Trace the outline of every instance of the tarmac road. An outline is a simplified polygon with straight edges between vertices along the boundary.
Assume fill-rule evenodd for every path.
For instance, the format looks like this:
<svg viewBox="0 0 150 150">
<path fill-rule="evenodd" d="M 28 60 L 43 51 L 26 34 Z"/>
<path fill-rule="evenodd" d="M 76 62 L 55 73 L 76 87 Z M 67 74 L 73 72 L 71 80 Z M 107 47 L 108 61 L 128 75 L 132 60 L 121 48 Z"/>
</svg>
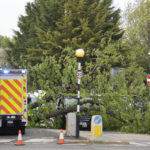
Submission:
<svg viewBox="0 0 150 150">
<path fill-rule="evenodd" d="M 97 143 L 97 144 L 91 142 L 90 139 L 90 131 L 80 131 L 80 136 L 83 137 L 79 139 L 67 137 L 64 138 L 65 143 L 60 145 L 61 144 L 57 144 L 58 139 L 60 131 L 61 130 L 47 129 L 39 129 L 35 128 L 37 129 L 27 129 L 25 135 L 23 135 L 23 140 L 24 146 L 16 146 L 15 144 L 17 141 L 17 135 L 0 135 L 0 150 L 17 150 L 15 149 L 24 150 L 35 150 L 33 149 L 40 150 L 79 150 L 77 149 L 84 150 L 146 150 L 150 149 L 150 135 L 138 134 L 123 134 L 116 132 L 104 132 L 102 137 L 101 139 L 101 143 Z"/>
</svg>

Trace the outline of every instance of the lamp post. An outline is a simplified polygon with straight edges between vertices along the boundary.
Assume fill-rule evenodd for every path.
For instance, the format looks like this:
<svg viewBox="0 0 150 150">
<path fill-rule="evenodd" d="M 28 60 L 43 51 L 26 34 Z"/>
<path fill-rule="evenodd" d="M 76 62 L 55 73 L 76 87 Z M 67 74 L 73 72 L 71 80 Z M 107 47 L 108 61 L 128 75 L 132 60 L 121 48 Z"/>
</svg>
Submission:
<svg viewBox="0 0 150 150">
<path fill-rule="evenodd" d="M 77 104 L 77 108 L 76 121 L 76 138 L 79 138 L 79 129 L 80 123 L 79 125 L 80 121 L 80 81 L 83 75 L 83 72 L 81 70 L 81 58 L 85 57 L 84 56 L 84 50 L 82 49 L 77 49 L 76 52 L 76 54 L 75 54 L 78 59 L 78 72 L 76 73 L 78 80 L 78 85 L 77 100 L 78 100 Z"/>
</svg>

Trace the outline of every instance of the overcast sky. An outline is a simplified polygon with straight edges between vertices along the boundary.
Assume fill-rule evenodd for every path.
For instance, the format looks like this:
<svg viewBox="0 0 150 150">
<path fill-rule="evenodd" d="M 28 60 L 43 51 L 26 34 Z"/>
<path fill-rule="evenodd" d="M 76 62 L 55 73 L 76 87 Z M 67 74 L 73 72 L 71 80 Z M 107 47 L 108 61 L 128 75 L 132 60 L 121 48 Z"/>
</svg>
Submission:
<svg viewBox="0 0 150 150">
<path fill-rule="evenodd" d="M 12 31 L 13 29 L 18 30 L 17 24 L 18 20 L 18 18 L 20 15 L 24 15 L 25 13 L 25 6 L 27 2 L 32 2 L 35 0 L 0 0 L 0 35 L 11 37 L 13 36 L 13 31 Z M 120 8 L 123 12 L 124 11 L 126 7 L 128 2 L 132 2 L 136 0 L 114 0 L 114 3 L 113 3 L 116 8 Z"/>
</svg>

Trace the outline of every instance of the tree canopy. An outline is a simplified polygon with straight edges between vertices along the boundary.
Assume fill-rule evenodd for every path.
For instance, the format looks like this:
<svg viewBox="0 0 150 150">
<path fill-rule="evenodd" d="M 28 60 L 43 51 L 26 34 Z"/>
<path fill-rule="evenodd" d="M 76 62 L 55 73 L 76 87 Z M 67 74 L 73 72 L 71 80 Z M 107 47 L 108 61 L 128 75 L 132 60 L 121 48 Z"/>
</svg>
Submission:
<svg viewBox="0 0 150 150">
<path fill-rule="evenodd" d="M 10 40 L 8 37 L 0 35 L 0 48 L 7 48 L 8 44 L 8 43 Z"/>
<path fill-rule="evenodd" d="M 150 5 L 150 1 L 148 0 L 137 0 L 132 6 L 130 3 L 130 5 L 126 11 L 125 15 L 126 23 L 126 30 L 125 34 L 126 44 L 130 46 L 135 53 L 135 54 L 137 57 L 137 63 L 143 67 L 144 67 L 148 74 L 150 66 L 150 60 L 148 54 L 148 52 L 150 52 L 150 13 L 150 9 L 149 11 Z"/>
<path fill-rule="evenodd" d="M 34 65 L 42 62 L 42 58 L 44 58 L 47 56 L 54 56 L 59 57 L 64 48 L 69 47 L 73 48 L 75 51 L 77 48 L 81 48 L 85 49 L 86 53 L 87 61 L 92 57 L 97 57 L 92 55 L 93 50 L 99 48 L 100 52 L 110 43 L 117 41 L 122 36 L 123 32 L 119 27 L 120 23 L 119 22 L 120 15 L 119 14 L 120 10 L 115 10 L 111 5 L 113 0 L 102 0 L 104 1 L 95 0 L 91 1 L 87 0 L 69 0 L 65 1 L 51 0 L 47 0 L 43 1 L 41 0 L 37 0 L 32 3 L 28 3 L 26 7 L 26 16 L 20 16 L 18 24 L 20 31 L 15 31 L 14 42 L 10 43 L 8 54 L 7 58 L 13 67 L 24 67 L 29 64 Z"/>
</svg>

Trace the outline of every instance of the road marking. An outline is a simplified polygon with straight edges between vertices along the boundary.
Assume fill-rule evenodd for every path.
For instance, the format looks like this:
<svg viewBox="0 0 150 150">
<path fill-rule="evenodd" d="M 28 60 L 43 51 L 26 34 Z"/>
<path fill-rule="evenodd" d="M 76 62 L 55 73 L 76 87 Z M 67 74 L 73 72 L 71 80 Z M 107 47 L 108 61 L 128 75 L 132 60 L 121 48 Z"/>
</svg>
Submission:
<svg viewBox="0 0 150 150">
<path fill-rule="evenodd" d="M 41 138 L 43 139 L 32 139 L 26 140 L 23 142 L 30 143 L 37 143 L 41 142 L 45 143 L 52 142 L 56 141 L 56 139 L 45 139 Z"/>
<path fill-rule="evenodd" d="M 0 143 L 6 143 L 11 142 L 15 139 L 0 139 Z"/>
<path fill-rule="evenodd" d="M 72 145 L 76 145 L 85 146 L 88 144 L 77 143 L 73 144 L 68 144 L 70 143 L 66 144 L 68 143 L 64 144 L 66 143 L 62 144 L 63 145 L 70 145 L 68 146 Z"/>
<path fill-rule="evenodd" d="M 128 143 L 132 145 L 143 146 L 147 146 L 148 143 L 140 143 L 134 142 L 130 142 Z"/>
</svg>

